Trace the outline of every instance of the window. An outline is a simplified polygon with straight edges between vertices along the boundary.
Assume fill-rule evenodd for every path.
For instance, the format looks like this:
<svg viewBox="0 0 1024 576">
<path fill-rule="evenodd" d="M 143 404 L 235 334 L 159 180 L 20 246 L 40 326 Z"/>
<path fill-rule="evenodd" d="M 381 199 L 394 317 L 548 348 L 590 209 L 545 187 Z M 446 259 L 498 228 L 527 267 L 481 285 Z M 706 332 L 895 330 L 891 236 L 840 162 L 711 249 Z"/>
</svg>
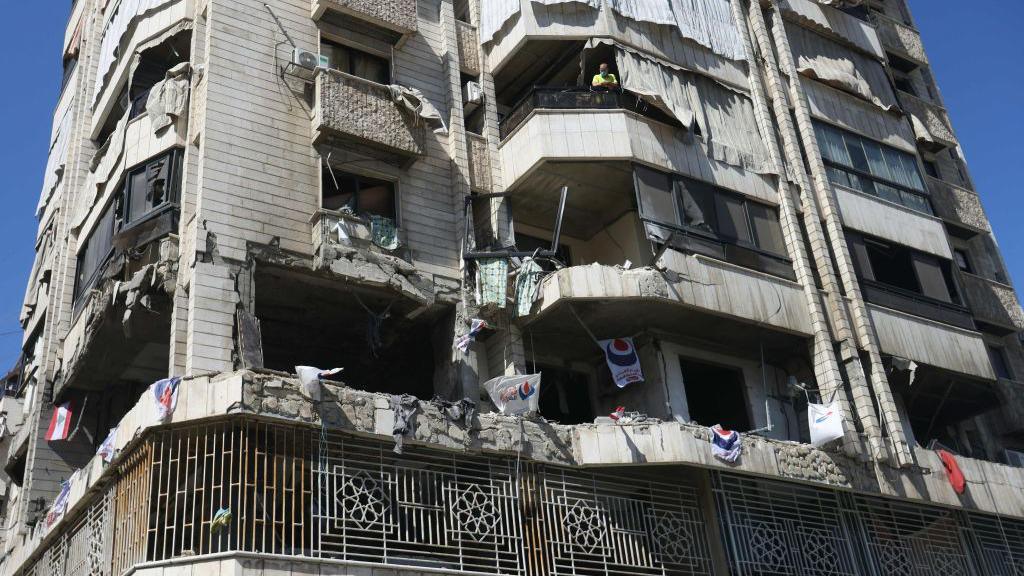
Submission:
<svg viewBox="0 0 1024 576">
<path fill-rule="evenodd" d="M 872 272 L 876 281 L 912 292 L 920 292 L 920 286 L 913 269 L 913 261 L 909 250 L 869 239 L 864 239 Z"/>
<path fill-rule="evenodd" d="M 328 210 L 340 210 L 361 216 L 374 215 L 397 220 L 394 183 L 354 174 L 334 170 L 333 175 L 325 162 L 322 174 L 322 186 L 323 190 L 322 207 Z"/>
<path fill-rule="evenodd" d="M 588 384 L 588 379 L 585 374 L 567 369 L 546 365 L 538 365 L 534 370 L 543 373 L 543 385 L 540 389 L 539 412 L 545 419 L 567 425 L 575 425 L 594 422 L 595 414 L 590 400 L 591 396 Z"/>
<path fill-rule="evenodd" d="M 816 121 L 815 129 L 829 178 L 832 183 L 860 191 L 926 214 L 934 214 L 931 206 L 914 156 Z"/>
<path fill-rule="evenodd" d="M 182 150 L 174 150 L 169 153 L 137 167 L 126 175 L 124 190 L 124 221 L 121 227 L 127 227 L 144 219 L 149 215 L 160 209 L 177 201 L 177 197 L 181 166 Z"/>
<path fill-rule="evenodd" d="M 718 189 L 709 184 L 682 178 L 677 181 L 678 201 L 681 208 L 683 225 L 711 234 L 721 241 L 755 248 L 785 258 L 787 254 L 784 244 L 777 209 L 750 200 L 743 196 Z"/>
<path fill-rule="evenodd" d="M 954 249 L 953 251 L 954 261 L 959 269 L 964 272 L 973 273 L 973 269 L 967 253 L 961 249 Z"/>
<path fill-rule="evenodd" d="M 386 59 L 348 46 L 322 40 L 320 47 L 321 55 L 327 56 L 329 68 L 381 84 L 390 84 L 390 62 Z"/>
<path fill-rule="evenodd" d="M 743 375 L 740 370 L 707 363 L 680 357 L 680 365 L 689 412 L 690 420 L 706 426 L 721 424 L 725 429 L 743 431 L 751 429 Z"/>
<path fill-rule="evenodd" d="M 910 94 L 916 96 L 917 94 L 913 86 L 913 83 L 908 75 L 899 71 L 893 71 L 893 78 L 895 87 L 899 90 Z"/>
<path fill-rule="evenodd" d="M 991 345 L 988 345 L 987 348 L 990 360 L 994 371 L 997 377 L 1001 379 L 1012 379 L 1012 374 L 1009 369 L 1009 365 L 1003 348 Z"/>
<path fill-rule="evenodd" d="M 109 256 L 113 248 L 113 240 L 115 217 L 115 206 L 116 202 L 112 201 L 105 208 L 96 225 L 82 244 L 78 253 L 73 301 L 78 302 L 81 296 L 92 287 L 95 282 L 97 273 Z"/>
<path fill-rule="evenodd" d="M 927 175 L 933 178 L 939 179 L 940 175 L 937 164 L 933 161 L 924 159 L 922 162 Z"/>
<path fill-rule="evenodd" d="M 943 302 L 960 305 L 961 301 L 952 270 L 952 263 L 933 255 L 913 250 L 907 247 L 873 238 L 863 237 L 858 234 L 850 232 L 847 237 L 859 276 L 863 279 Z"/>
</svg>

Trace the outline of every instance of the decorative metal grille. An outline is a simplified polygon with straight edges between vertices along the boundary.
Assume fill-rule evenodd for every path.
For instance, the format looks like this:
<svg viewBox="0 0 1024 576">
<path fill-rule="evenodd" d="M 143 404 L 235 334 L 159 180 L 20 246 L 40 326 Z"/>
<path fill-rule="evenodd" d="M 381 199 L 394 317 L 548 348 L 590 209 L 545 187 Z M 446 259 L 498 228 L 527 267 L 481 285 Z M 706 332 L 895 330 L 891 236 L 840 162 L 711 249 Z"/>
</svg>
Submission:
<svg viewBox="0 0 1024 576">
<path fill-rule="evenodd" d="M 839 493 L 790 483 L 764 481 L 716 473 L 714 491 L 733 572 L 736 576 L 757 575 L 855 576 L 860 574 L 849 532 L 843 522 Z"/>
<path fill-rule="evenodd" d="M 968 515 L 970 530 L 978 547 L 978 555 L 986 573 L 995 576 L 1024 576 L 1024 522 L 979 514 Z"/>
<path fill-rule="evenodd" d="M 548 468 L 541 471 L 537 482 L 543 507 L 544 538 L 540 544 L 546 547 L 546 573 L 580 575 L 649 574 L 711 574 L 713 569 L 704 520 L 697 491 L 682 480 L 670 483 L 559 469 Z"/>
<path fill-rule="evenodd" d="M 975 573 L 971 568 L 967 547 L 962 537 L 959 516 L 955 511 L 889 500 L 856 496 L 852 498 L 853 506 L 851 517 L 856 521 L 860 531 L 860 537 L 866 545 L 868 561 L 878 574 L 897 576 L 927 576 L 939 574 L 946 576 L 971 575 Z"/>
</svg>

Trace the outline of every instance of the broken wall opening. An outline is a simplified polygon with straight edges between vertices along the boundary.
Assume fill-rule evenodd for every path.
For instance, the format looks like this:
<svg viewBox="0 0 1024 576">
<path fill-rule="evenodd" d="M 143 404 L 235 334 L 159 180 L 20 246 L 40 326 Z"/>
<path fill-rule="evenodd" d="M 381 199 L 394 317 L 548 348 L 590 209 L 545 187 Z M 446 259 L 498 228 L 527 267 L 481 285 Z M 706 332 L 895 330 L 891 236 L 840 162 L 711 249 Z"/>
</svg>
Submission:
<svg viewBox="0 0 1024 576">
<path fill-rule="evenodd" d="M 453 334 L 454 307 L 425 306 L 385 289 L 370 288 L 263 264 L 257 266 L 254 276 L 255 314 L 260 324 L 264 367 L 290 373 L 299 365 L 345 369 L 336 378 L 355 388 L 393 394 L 409 393 L 421 398 L 431 398 L 449 378 L 451 339 L 438 338 L 438 333 Z"/>
</svg>

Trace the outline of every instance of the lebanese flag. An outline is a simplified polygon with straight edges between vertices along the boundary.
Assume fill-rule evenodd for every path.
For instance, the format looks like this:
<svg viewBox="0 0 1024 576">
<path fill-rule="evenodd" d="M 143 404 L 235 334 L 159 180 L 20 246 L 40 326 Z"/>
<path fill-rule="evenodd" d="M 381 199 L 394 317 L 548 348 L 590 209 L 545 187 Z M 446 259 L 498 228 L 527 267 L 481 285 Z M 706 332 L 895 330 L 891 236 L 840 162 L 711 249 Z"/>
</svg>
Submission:
<svg viewBox="0 0 1024 576">
<path fill-rule="evenodd" d="M 59 406 L 55 406 L 53 412 L 46 436 L 46 441 L 66 440 L 69 434 L 72 415 L 70 405 L 70 401 Z"/>
</svg>

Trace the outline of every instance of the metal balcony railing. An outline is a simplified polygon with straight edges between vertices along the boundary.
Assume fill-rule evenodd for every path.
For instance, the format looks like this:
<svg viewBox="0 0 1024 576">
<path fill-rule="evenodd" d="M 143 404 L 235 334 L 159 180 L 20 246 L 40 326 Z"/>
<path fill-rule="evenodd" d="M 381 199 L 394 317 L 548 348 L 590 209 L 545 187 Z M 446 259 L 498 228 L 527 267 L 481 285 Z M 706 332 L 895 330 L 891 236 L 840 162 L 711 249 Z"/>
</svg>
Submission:
<svg viewBox="0 0 1024 576">
<path fill-rule="evenodd" d="M 575 110 L 595 110 L 626 109 L 665 123 L 679 125 L 670 116 L 632 93 L 620 90 L 598 90 L 585 87 L 551 87 L 537 86 L 514 107 L 512 111 L 499 125 L 499 133 L 502 140 L 516 130 L 535 110 L 542 109 Z"/>
</svg>

